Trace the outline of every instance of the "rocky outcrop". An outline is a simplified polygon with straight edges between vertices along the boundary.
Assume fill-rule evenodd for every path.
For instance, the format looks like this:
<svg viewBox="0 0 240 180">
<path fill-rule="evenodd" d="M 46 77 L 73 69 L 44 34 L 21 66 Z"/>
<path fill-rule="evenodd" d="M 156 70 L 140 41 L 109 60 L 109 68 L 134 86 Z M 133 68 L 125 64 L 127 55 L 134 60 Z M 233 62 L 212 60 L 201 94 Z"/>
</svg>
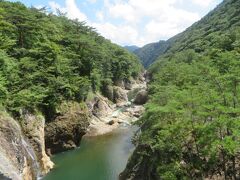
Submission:
<svg viewBox="0 0 240 180">
<path fill-rule="evenodd" d="M 0 173 L 4 177 L 16 180 L 22 180 L 20 179 L 29 180 L 36 179 L 39 174 L 39 165 L 37 161 L 36 156 L 33 149 L 27 139 L 23 136 L 20 125 L 12 118 L 7 114 L 5 112 L 1 112 L 0 115 Z"/>
<path fill-rule="evenodd" d="M 135 84 L 135 81 L 132 79 L 125 79 L 124 82 L 124 88 L 127 90 L 131 90 L 133 88 L 133 84 Z"/>
<path fill-rule="evenodd" d="M 103 93 L 104 96 L 114 103 L 121 103 L 128 100 L 127 93 L 127 89 L 126 91 L 124 87 L 114 86 L 109 85 L 105 87 Z M 132 89 L 132 85 L 127 85 L 125 84 L 126 87 L 129 88 L 131 87 Z"/>
<path fill-rule="evenodd" d="M 120 87 L 115 86 L 113 89 L 114 104 L 115 102 L 116 104 L 128 101 L 128 99 L 127 92 L 125 90 Z"/>
<path fill-rule="evenodd" d="M 127 90 L 126 86 L 125 88 L 114 86 L 113 89 L 113 103 L 107 98 L 102 97 L 100 94 L 96 94 L 96 97 L 93 98 L 93 100 L 87 103 L 91 116 L 90 125 L 88 129 L 87 136 L 96 136 L 108 133 L 117 128 L 122 124 L 129 125 L 133 122 L 137 120 L 142 114 L 145 108 L 141 105 L 137 105 L 130 103 L 128 97 L 132 98 L 130 100 L 135 97 L 138 92 L 146 88 L 146 83 L 142 82 L 138 84 L 131 80 L 131 87 L 128 88 L 132 90 Z M 130 84 L 130 79 L 129 82 Z"/>
<path fill-rule="evenodd" d="M 135 103 L 133 104 L 141 105 L 145 104 L 147 102 L 148 98 L 148 92 L 145 90 L 141 90 L 143 91 L 138 92 L 133 102 Z"/>
<path fill-rule="evenodd" d="M 124 81 L 120 79 L 118 81 L 117 79 L 114 83 L 114 85 L 120 87 L 120 88 L 124 88 Z"/>
<path fill-rule="evenodd" d="M 91 114 L 91 115 L 95 116 L 99 118 L 103 116 L 105 116 L 111 112 L 112 110 L 112 108 L 110 104 L 108 99 L 98 94 L 99 95 L 96 95 L 93 99 L 93 100 L 87 102 L 87 104 L 89 111 Z"/>
<path fill-rule="evenodd" d="M 44 128 L 45 124 L 45 120 L 43 116 L 41 115 L 34 115 L 29 113 L 25 113 L 22 117 L 22 121 L 21 124 L 25 135 L 29 140 L 29 141 L 33 148 L 36 154 L 37 158 L 38 161 L 40 165 L 41 173 L 43 175 L 47 174 L 53 167 L 54 164 L 53 163 L 47 155 L 45 151 L 45 138 L 44 140 L 45 135 Z"/>
<path fill-rule="evenodd" d="M 45 139 L 47 152 L 50 154 L 61 152 L 68 150 L 73 149 L 80 145 L 80 142 L 82 137 L 86 132 L 89 125 L 89 116 L 87 108 L 85 105 L 74 102 L 67 102 L 69 103 L 64 103 L 60 106 L 58 111 L 58 115 L 53 121 L 46 123 L 45 132 Z"/>
</svg>

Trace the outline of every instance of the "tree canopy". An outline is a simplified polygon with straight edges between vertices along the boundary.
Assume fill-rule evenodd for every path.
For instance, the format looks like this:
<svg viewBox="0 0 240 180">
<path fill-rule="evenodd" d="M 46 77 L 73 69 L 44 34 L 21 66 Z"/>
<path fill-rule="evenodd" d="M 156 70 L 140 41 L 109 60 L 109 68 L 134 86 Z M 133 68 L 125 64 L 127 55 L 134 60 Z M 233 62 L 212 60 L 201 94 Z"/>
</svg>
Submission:
<svg viewBox="0 0 240 180">
<path fill-rule="evenodd" d="M 238 0 L 225 0 L 222 4 L 199 22 L 188 29 L 187 31 L 176 36 L 175 40 L 170 49 L 157 60 L 149 69 L 152 78 L 149 87 L 150 99 L 146 106 L 146 112 L 139 123 L 141 127 L 142 132 L 136 141 L 137 147 L 123 175 L 137 179 L 151 180 L 158 179 L 170 180 L 177 179 L 240 179 L 240 173 L 239 165 L 240 159 L 240 69 L 240 17 L 239 8 L 240 4 Z"/>
<path fill-rule="evenodd" d="M 123 80 L 131 77 L 136 78 L 142 67 L 136 57 L 124 49 L 112 43 L 101 36 L 92 28 L 77 20 L 70 20 L 61 13 L 58 16 L 48 12 L 46 12 L 45 8 L 37 9 L 33 7 L 29 8 L 18 2 L 14 3 L 1 0 L 0 3 L 0 105 L 16 115 L 23 109 L 27 109 L 31 111 L 38 109 L 43 111 L 47 110 L 55 109 L 57 105 L 63 101 L 84 101 L 90 91 L 96 92 L 101 90 L 106 83 L 111 84 L 118 80 Z"/>
</svg>

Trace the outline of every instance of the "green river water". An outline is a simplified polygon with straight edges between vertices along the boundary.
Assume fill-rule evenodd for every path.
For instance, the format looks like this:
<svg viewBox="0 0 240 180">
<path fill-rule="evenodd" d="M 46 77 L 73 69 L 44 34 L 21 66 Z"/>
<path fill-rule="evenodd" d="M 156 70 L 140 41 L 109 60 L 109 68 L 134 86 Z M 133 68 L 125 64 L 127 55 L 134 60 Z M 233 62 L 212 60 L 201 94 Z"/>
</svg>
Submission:
<svg viewBox="0 0 240 180">
<path fill-rule="evenodd" d="M 131 126 L 133 127 L 124 127 L 120 128 L 109 134 L 101 136 L 95 137 L 83 137 L 80 148 L 75 150 L 59 154 L 54 156 L 53 160 L 56 166 L 47 176 L 42 179 L 47 180 L 117 180 L 119 173 L 123 171 L 127 163 L 128 158 L 133 151 L 134 150 L 134 146 L 131 141 L 135 131 L 137 130 L 137 127 Z"/>
</svg>

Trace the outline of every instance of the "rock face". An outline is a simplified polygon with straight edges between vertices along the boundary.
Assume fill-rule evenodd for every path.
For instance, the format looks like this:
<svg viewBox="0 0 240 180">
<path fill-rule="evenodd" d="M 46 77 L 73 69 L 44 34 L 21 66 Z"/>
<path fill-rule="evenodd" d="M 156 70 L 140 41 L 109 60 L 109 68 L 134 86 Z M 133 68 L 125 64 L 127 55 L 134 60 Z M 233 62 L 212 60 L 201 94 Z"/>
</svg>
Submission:
<svg viewBox="0 0 240 180">
<path fill-rule="evenodd" d="M 114 103 L 119 104 L 117 103 L 121 103 L 127 101 L 128 101 L 127 91 L 126 93 L 122 88 L 115 86 L 113 90 Z"/>
<path fill-rule="evenodd" d="M 114 85 L 119 87 L 124 88 L 124 81 L 122 80 L 116 80 L 114 83 Z"/>
<path fill-rule="evenodd" d="M 134 83 L 133 80 L 129 80 L 127 78 L 124 82 L 124 86 L 126 90 L 131 90 L 133 86 Z"/>
<path fill-rule="evenodd" d="M 141 105 L 145 104 L 147 102 L 148 98 L 148 92 L 145 90 L 141 90 L 143 91 L 138 92 L 133 102 L 135 103 L 133 104 Z"/>
<path fill-rule="evenodd" d="M 96 136 L 108 133 L 117 128 L 121 125 L 129 125 L 134 122 L 138 120 L 144 111 L 144 107 L 142 105 L 138 105 L 132 104 L 129 100 L 133 99 L 139 91 L 146 89 L 146 85 L 145 81 L 143 82 L 139 81 L 139 84 L 133 80 L 124 80 L 125 87 L 113 86 L 113 95 L 112 93 L 113 100 L 108 99 L 105 92 L 103 97 L 98 93 L 95 98 L 91 101 L 87 103 L 91 116 L 90 126 L 89 127 L 86 136 Z M 129 82 L 129 86 L 125 84 Z"/>
<path fill-rule="evenodd" d="M 68 150 L 73 149 L 80 145 L 80 142 L 82 137 L 86 132 L 89 125 L 89 117 L 87 108 L 83 105 L 75 102 L 69 102 L 61 105 L 59 111 L 58 116 L 53 121 L 46 123 L 45 132 L 45 136 L 46 148 L 48 153 L 51 154 L 62 152 Z"/>
<path fill-rule="evenodd" d="M 25 113 L 22 118 L 22 122 L 21 124 L 25 135 L 29 140 L 30 144 L 32 145 L 36 154 L 38 162 L 39 162 L 41 170 L 41 174 L 44 175 L 48 173 L 53 167 L 54 164 L 46 154 L 45 149 L 45 138 L 44 140 L 45 135 L 44 128 L 45 124 L 45 120 L 43 116 L 39 115 L 34 115 L 27 113 Z"/>
<path fill-rule="evenodd" d="M 111 112 L 112 110 L 112 108 L 109 103 L 107 98 L 105 98 L 100 95 L 96 95 L 92 101 L 87 102 L 88 107 L 91 114 L 99 118 L 103 116 L 105 116 Z"/>
<path fill-rule="evenodd" d="M 10 116 L 3 112 L 1 112 L 0 117 L 0 173 L 2 177 L 5 177 L 10 179 L 19 180 L 21 179 L 28 180 L 36 179 L 39 174 L 38 169 L 39 171 L 39 165 L 37 162 L 36 156 L 33 149 L 29 143 L 24 137 L 22 133 L 20 125 L 13 119 Z"/>
</svg>

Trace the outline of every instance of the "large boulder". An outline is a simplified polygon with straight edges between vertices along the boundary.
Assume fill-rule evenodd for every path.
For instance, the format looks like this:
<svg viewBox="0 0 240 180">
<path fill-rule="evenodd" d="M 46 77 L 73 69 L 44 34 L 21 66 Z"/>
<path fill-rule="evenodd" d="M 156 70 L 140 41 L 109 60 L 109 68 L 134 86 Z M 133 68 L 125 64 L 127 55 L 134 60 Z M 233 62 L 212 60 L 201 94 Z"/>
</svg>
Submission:
<svg viewBox="0 0 240 180">
<path fill-rule="evenodd" d="M 68 150 L 73 149 L 80 145 L 80 142 L 82 137 L 86 132 L 89 125 L 89 114 L 86 105 L 81 104 L 74 102 L 69 102 L 61 105 L 59 109 L 58 115 L 53 121 L 46 123 L 45 132 L 45 136 L 46 148 L 48 153 L 51 154 L 62 152 Z"/>
<path fill-rule="evenodd" d="M 48 173 L 53 167 L 54 164 L 53 163 L 47 155 L 45 151 L 45 138 L 44 140 L 45 134 L 44 130 L 45 124 L 45 120 L 43 116 L 41 115 L 35 115 L 26 112 L 26 113 L 23 114 L 21 123 L 24 134 L 29 140 L 29 141 L 33 148 L 37 157 L 37 159 L 40 165 L 41 170 L 41 174 L 44 175 Z"/>
<path fill-rule="evenodd" d="M 17 121 L 16 121 L 4 112 L 0 112 L 0 172 L 1 176 L 6 179 L 23 180 L 21 179 L 28 180 L 36 179 L 39 174 L 39 165 L 36 156 L 32 147 L 28 141 L 23 135 L 20 126 Z"/>
<path fill-rule="evenodd" d="M 115 80 L 114 85 L 119 87 L 124 88 L 124 81 L 120 79 L 119 80 Z"/>
<path fill-rule="evenodd" d="M 96 95 L 91 101 L 87 102 L 88 107 L 91 114 L 99 118 L 107 115 L 112 112 L 112 109 L 107 98 L 105 98 L 100 95 Z"/>
<path fill-rule="evenodd" d="M 131 90 L 133 88 L 133 84 L 134 84 L 133 80 L 127 79 L 125 79 L 124 82 L 124 86 L 126 90 Z"/>
<path fill-rule="evenodd" d="M 133 102 L 135 103 L 133 104 L 141 105 L 145 104 L 147 102 L 148 98 L 148 92 L 146 90 L 142 90 L 138 92 Z"/>
<path fill-rule="evenodd" d="M 113 92 L 114 99 L 114 103 L 116 103 L 116 104 L 128 101 L 128 99 L 127 92 L 121 88 L 116 86 L 115 85 Z"/>
</svg>

